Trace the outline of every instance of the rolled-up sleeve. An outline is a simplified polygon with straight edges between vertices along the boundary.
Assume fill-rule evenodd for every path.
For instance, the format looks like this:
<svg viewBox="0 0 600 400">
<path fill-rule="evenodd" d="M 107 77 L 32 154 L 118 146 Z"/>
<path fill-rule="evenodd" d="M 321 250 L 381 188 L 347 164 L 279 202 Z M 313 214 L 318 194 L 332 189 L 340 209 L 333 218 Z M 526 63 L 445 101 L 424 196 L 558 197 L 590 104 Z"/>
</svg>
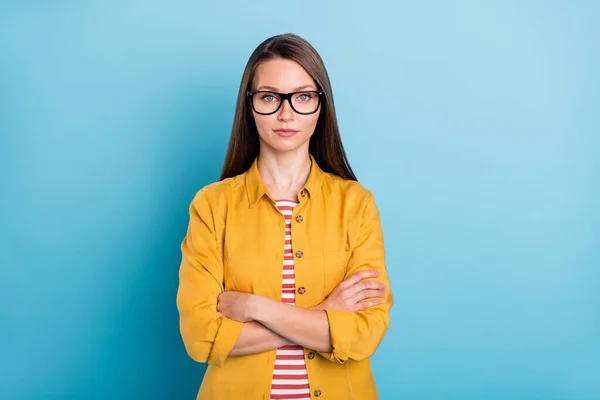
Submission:
<svg viewBox="0 0 600 400">
<path fill-rule="evenodd" d="M 372 356 L 387 332 L 389 324 L 389 312 L 393 304 L 393 297 L 390 286 L 385 260 L 385 253 L 382 228 L 379 213 L 372 195 L 370 193 L 363 209 L 358 236 L 354 249 L 346 270 L 345 279 L 356 272 L 364 270 L 377 270 L 380 274 L 376 280 L 384 283 L 387 287 L 386 296 L 380 305 L 356 312 L 336 309 L 326 309 L 329 325 L 332 348 L 332 352 L 319 352 L 322 356 L 334 362 L 343 363 L 349 360 L 360 361 Z"/>
<path fill-rule="evenodd" d="M 179 283 L 176 302 L 180 317 L 180 330 L 186 350 L 190 357 L 196 361 L 203 362 L 218 366 L 222 366 L 235 344 L 240 334 L 243 323 L 223 317 L 217 310 L 217 296 L 224 291 L 223 280 L 223 265 L 222 258 L 217 245 L 213 213 L 202 189 L 195 196 L 190 206 L 189 212 L 190 218 L 187 233 L 181 245 L 182 257 L 179 273 Z"/>
</svg>

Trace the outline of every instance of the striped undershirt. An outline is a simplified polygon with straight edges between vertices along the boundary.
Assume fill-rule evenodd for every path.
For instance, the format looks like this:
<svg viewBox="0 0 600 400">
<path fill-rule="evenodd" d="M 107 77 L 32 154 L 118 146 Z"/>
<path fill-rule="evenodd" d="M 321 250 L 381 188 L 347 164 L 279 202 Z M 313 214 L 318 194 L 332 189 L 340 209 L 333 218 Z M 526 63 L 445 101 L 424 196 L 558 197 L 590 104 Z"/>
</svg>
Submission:
<svg viewBox="0 0 600 400">
<path fill-rule="evenodd" d="M 290 399 L 299 400 L 297 399 L 306 400 L 311 399 L 303 347 L 298 345 L 290 345 L 277 348 L 270 397 L 271 400 L 286 400 Z M 292 250 L 291 227 L 292 212 L 294 207 L 299 203 L 288 200 L 276 200 L 277 207 L 284 216 L 286 224 L 282 284 L 282 301 L 283 303 L 295 306 L 295 283 L 294 260 Z"/>
</svg>

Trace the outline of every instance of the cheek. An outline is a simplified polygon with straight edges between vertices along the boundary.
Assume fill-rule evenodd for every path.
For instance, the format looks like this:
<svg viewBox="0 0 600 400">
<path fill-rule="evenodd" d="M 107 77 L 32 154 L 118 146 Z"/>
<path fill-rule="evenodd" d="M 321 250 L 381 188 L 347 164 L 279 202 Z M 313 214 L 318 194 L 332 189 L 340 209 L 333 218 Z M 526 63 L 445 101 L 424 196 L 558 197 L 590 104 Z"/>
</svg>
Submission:
<svg viewBox="0 0 600 400">
<path fill-rule="evenodd" d="M 307 117 L 303 119 L 302 124 L 302 129 L 308 131 L 312 132 L 315 128 L 318 120 L 318 114 L 314 115 L 306 116 Z"/>
<path fill-rule="evenodd" d="M 266 116 L 254 114 L 254 120 L 258 131 L 262 136 L 262 134 L 270 131 L 274 125 L 275 121 L 276 122 L 272 116 Z"/>
</svg>

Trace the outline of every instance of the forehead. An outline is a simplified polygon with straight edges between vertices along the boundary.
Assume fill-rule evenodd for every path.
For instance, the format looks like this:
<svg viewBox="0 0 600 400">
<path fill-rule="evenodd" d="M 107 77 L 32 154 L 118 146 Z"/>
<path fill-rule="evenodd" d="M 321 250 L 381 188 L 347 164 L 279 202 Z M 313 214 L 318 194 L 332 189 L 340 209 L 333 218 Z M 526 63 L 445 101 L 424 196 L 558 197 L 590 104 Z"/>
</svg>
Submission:
<svg viewBox="0 0 600 400">
<path fill-rule="evenodd" d="M 264 86 L 275 88 L 279 91 L 284 92 L 288 92 L 302 86 L 311 85 L 316 89 L 315 82 L 308 73 L 301 65 L 294 61 L 285 59 L 273 59 L 262 63 L 256 68 L 253 80 L 253 88 L 256 90 Z"/>
</svg>

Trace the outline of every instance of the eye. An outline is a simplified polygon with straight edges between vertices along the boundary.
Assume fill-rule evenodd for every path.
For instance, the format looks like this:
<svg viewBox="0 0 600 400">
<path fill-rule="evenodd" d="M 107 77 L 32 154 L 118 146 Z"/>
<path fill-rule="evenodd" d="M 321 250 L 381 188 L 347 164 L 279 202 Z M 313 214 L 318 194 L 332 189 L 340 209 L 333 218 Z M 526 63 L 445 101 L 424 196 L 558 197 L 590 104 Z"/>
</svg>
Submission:
<svg viewBox="0 0 600 400">
<path fill-rule="evenodd" d="M 298 99 L 301 101 L 309 101 L 314 98 L 314 94 L 309 92 L 305 92 L 307 93 L 302 93 L 298 94 Z"/>
<path fill-rule="evenodd" d="M 271 93 L 265 93 L 261 95 L 260 99 L 266 102 L 275 102 L 279 101 L 279 97 Z"/>
</svg>

